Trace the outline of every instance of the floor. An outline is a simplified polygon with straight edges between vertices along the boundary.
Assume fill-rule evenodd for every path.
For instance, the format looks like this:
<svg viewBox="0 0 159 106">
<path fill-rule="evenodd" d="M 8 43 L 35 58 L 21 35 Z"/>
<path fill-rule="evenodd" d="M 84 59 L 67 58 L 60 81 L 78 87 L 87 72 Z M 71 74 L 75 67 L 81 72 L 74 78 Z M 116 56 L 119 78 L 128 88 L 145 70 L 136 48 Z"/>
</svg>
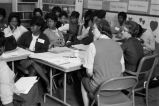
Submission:
<svg viewBox="0 0 159 106">
<path fill-rule="evenodd" d="M 67 85 L 67 103 L 68 103 L 72 106 L 83 106 L 82 99 L 80 95 L 81 95 L 80 92 L 80 87 L 78 86 L 74 87 L 76 86 L 71 85 Z M 156 87 L 150 90 L 149 101 L 149 106 L 159 106 L 159 87 Z M 144 98 L 140 96 L 135 96 L 135 106 L 146 106 L 144 100 Z M 54 102 L 53 100 L 49 99 L 47 99 L 45 104 L 44 102 L 42 105 L 43 106 L 62 106 L 64 105 L 59 105 Z M 53 95 L 59 96 L 57 97 L 62 98 L 63 93 L 63 89 L 62 88 L 58 88 L 56 91 L 57 92 Z"/>
</svg>

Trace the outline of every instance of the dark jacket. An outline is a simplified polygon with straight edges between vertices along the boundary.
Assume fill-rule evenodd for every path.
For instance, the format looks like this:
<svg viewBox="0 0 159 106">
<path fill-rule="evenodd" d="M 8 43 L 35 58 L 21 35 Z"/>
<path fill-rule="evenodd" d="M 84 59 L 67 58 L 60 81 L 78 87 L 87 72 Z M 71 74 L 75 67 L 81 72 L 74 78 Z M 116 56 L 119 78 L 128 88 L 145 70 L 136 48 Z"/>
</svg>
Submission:
<svg viewBox="0 0 159 106">
<path fill-rule="evenodd" d="M 133 37 L 130 38 L 124 41 L 122 45 L 121 46 L 123 50 L 124 53 L 125 65 L 126 70 L 135 71 L 136 71 L 138 64 L 140 60 L 144 55 L 143 47 L 140 41 L 137 39 Z"/>
<path fill-rule="evenodd" d="M 47 36 L 45 34 L 41 33 L 40 33 L 39 37 L 37 40 L 35 46 L 35 53 L 47 52 L 48 50 L 49 44 L 49 40 Z M 19 39 L 17 43 L 19 47 L 25 48 L 23 49 L 29 48 L 30 44 L 32 40 L 32 34 L 29 30 L 28 32 L 24 33 Z M 38 40 L 39 39 L 43 41 L 45 42 L 41 42 Z"/>
</svg>

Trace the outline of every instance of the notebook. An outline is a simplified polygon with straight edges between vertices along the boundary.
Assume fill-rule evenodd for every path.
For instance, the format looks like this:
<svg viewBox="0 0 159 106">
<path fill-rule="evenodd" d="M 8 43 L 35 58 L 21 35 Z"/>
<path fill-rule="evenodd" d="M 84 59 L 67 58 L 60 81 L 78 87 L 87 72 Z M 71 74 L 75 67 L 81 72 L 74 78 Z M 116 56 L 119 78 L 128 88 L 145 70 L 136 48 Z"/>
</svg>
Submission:
<svg viewBox="0 0 159 106">
<path fill-rule="evenodd" d="M 38 81 L 36 76 L 32 77 L 21 77 L 15 84 L 16 87 L 19 93 L 28 94 L 28 93 L 35 83 Z"/>
</svg>

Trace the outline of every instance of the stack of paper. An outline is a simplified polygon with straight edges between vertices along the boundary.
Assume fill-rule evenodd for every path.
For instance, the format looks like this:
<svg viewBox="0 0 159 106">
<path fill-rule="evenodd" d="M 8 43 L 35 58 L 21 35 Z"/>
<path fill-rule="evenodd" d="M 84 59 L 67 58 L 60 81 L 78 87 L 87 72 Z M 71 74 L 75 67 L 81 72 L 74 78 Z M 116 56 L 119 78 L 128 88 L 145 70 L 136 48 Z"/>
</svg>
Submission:
<svg viewBox="0 0 159 106">
<path fill-rule="evenodd" d="M 67 52 L 71 51 L 71 49 L 67 47 L 54 47 L 56 48 L 52 48 L 48 51 L 50 52 L 55 53 Z"/>
<path fill-rule="evenodd" d="M 16 87 L 19 93 L 28 94 L 28 93 L 35 83 L 38 81 L 36 76 L 34 77 L 23 77 L 18 80 L 15 84 Z"/>
<path fill-rule="evenodd" d="M 72 47 L 80 51 L 86 51 L 88 47 L 88 45 L 79 44 L 77 45 L 72 45 Z"/>
</svg>

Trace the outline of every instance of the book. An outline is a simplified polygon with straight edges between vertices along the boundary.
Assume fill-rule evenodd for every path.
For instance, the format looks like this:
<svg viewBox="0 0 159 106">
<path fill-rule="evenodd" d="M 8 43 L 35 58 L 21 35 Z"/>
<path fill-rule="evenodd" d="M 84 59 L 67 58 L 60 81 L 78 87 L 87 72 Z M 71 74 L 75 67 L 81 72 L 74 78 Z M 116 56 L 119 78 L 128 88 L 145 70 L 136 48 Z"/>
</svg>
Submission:
<svg viewBox="0 0 159 106">
<path fill-rule="evenodd" d="M 15 84 L 16 87 L 19 93 L 28 94 L 28 93 L 35 83 L 38 81 L 36 76 L 32 76 L 34 77 L 21 77 Z"/>
</svg>

